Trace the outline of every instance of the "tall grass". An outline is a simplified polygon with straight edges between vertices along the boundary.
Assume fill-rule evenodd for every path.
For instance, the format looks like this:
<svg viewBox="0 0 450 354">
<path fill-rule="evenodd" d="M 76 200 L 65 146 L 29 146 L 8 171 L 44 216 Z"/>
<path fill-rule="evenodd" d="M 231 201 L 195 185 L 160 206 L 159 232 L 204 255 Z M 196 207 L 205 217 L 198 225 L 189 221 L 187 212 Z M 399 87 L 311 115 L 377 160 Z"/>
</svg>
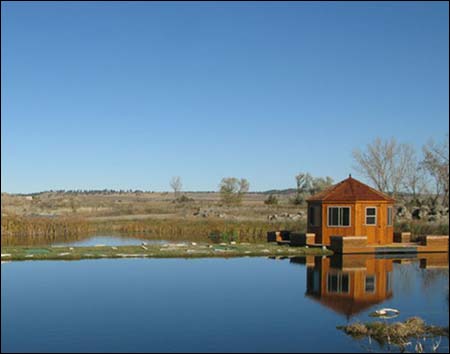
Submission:
<svg viewBox="0 0 450 354">
<path fill-rule="evenodd" d="M 54 218 L 26 218 L 14 216 L 3 216 L 1 220 L 1 237 L 3 245 L 34 244 L 40 244 L 82 239 L 89 235 L 101 233 L 127 234 L 137 238 L 154 239 L 162 239 L 170 241 L 202 241 L 209 242 L 211 234 L 236 234 L 238 242 L 266 242 L 268 231 L 286 229 L 305 232 L 306 228 L 304 223 L 291 221 L 284 222 L 254 221 L 234 221 L 210 219 L 197 220 L 175 219 L 158 220 L 154 219 L 140 220 L 89 221 L 82 219 Z"/>
<path fill-rule="evenodd" d="M 273 222 L 249 221 L 206 220 L 142 220 L 138 221 L 130 221 L 110 222 L 105 226 L 104 230 L 117 231 L 121 233 L 145 233 L 149 238 L 174 240 L 210 241 L 211 234 L 236 234 L 238 242 L 265 242 L 267 239 L 267 232 L 275 230 L 286 229 L 300 231 L 305 231 L 307 227 L 302 223 L 292 221 L 272 223 Z"/>
<path fill-rule="evenodd" d="M 67 218 L 50 218 L 40 217 L 26 218 L 15 216 L 2 216 L 1 221 L 1 237 L 2 245 L 8 245 L 28 243 L 30 244 L 43 243 L 51 243 L 69 239 L 73 240 L 77 236 L 86 235 L 93 230 L 92 225 L 81 219 Z"/>
<path fill-rule="evenodd" d="M 1 221 L 1 236 L 22 236 L 26 235 L 31 236 L 39 236 L 48 235 L 53 236 L 75 234 L 89 232 L 91 225 L 83 219 L 73 218 L 51 218 L 39 217 L 27 218 L 15 216 L 2 216 Z"/>
</svg>

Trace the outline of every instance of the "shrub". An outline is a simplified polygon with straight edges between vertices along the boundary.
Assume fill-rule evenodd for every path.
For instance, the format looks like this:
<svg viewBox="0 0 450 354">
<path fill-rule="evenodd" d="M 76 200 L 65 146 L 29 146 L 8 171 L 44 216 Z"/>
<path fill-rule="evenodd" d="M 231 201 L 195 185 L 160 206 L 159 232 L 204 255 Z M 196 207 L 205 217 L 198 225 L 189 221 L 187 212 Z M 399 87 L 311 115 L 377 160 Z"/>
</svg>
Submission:
<svg viewBox="0 0 450 354">
<path fill-rule="evenodd" d="M 214 243 L 218 243 L 225 242 L 227 243 L 238 240 L 238 233 L 235 231 L 229 231 L 221 232 L 216 230 L 216 231 L 211 232 L 209 235 L 209 239 Z"/>
<path fill-rule="evenodd" d="M 305 201 L 305 200 L 302 196 L 298 195 L 297 194 L 294 198 L 290 199 L 290 202 L 294 205 L 303 205 Z"/>
<path fill-rule="evenodd" d="M 272 195 L 269 195 L 267 199 L 264 202 L 264 204 L 269 205 L 278 205 L 278 200 L 276 196 L 271 194 Z"/>
<path fill-rule="evenodd" d="M 188 197 L 184 195 L 182 195 L 182 196 L 175 199 L 175 202 L 182 203 L 192 202 L 195 200 L 192 198 Z"/>
</svg>

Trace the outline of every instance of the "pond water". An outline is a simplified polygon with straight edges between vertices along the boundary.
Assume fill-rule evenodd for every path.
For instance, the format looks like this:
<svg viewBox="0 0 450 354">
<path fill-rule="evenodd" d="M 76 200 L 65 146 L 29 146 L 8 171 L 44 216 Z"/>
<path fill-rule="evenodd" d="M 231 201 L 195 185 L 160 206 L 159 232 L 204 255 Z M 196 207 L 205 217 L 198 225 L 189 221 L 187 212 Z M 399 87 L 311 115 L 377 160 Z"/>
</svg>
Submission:
<svg viewBox="0 0 450 354">
<path fill-rule="evenodd" d="M 67 246 L 86 247 L 99 245 L 112 246 L 119 246 L 140 245 L 144 242 L 147 244 L 163 244 L 168 242 L 161 240 L 149 240 L 136 238 L 125 236 L 90 236 L 84 239 L 75 241 L 69 241 L 53 243 L 52 246 Z"/>
<path fill-rule="evenodd" d="M 153 238 L 148 235 L 139 233 L 133 234 L 126 234 L 108 234 L 104 235 L 100 234 L 88 234 L 57 236 L 50 235 L 44 236 L 22 237 L 2 237 L 2 245 L 7 246 L 80 246 L 93 246 L 97 245 L 116 246 L 140 245 L 143 241 L 148 244 L 162 244 L 170 242 L 163 240 Z"/>
<path fill-rule="evenodd" d="M 1 265 L 1 352 L 355 352 L 361 352 L 366 345 L 375 350 L 387 351 L 366 340 L 357 341 L 337 330 L 336 326 L 361 321 L 373 320 L 369 315 L 375 308 L 390 307 L 400 309 L 400 316 L 394 320 L 403 320 L 412 316 L 419 316 L 431 324 L 448 326 L 449 305 L 448 254 L 423 255 L 420 259 L 377 259 L 372 256 L 353 256 L 311 257 L 279 260 L 264 258 L 205 259 L 141 259 L 13 262 Z M 448 352 L 448 339 L 443 339 L 439 351 Z"/>
</svg>

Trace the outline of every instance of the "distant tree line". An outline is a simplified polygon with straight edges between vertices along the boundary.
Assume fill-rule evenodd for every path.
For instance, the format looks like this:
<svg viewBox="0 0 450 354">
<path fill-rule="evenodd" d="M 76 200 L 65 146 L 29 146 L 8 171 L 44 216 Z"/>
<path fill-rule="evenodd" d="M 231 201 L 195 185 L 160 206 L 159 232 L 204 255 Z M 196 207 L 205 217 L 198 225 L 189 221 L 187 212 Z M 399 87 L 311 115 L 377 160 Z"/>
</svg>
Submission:
<svg viewBox="0 0 450 354">
<path fill-rule="evenodd" d="M 68 190 L 62 189 L 56 190 L 50 189 L 52 190 L 48 190 L 40 192 L 25 194 L 16 194 L 19 195 L 29 195 L 33 196 L 45 194 L 50 193 L 58 194 L 81 195 L 104 194 L 102 195 L 115 194 L 122 194 L 133 193 L 137 194 L 142 193 L 155 193 L 152 191 L 147 191 L 136 189 L 121 189 L 117 190 L 113 189 L 94 189 L 90 190 L 84 189 L 72 189 Z"/>
</svg>

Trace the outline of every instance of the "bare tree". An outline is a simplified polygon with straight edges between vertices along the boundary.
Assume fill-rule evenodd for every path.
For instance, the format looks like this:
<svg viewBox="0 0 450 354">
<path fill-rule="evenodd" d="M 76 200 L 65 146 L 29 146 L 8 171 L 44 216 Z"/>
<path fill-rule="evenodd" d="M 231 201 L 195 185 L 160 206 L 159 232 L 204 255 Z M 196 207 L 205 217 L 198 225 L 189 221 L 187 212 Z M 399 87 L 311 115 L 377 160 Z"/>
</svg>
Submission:
<svg viewBox="0 0 450 354">
<path fill-rule="evenodd" d="M 408 144 L 399 144 L 394 138 L 384 141 L 377 137 L 374 142 L 368 144 L 365 151 L 356 148 L 353 152 L 353 156 L 356 163 L 355 169 L 367 178 L 380 190 L 396 197 L 401 188 L 405 185 L 405 175 L 414 158 L 414 150 L 412 146 Z"/>
<path fill-rule="evenodd" d="M 174 190 L 175 198 L 178 198 L 179 194 L 182 188 L 182 184 L 181 177 L 177 176 L 173 177 L 172 178 L 170 184 L 171 188 Z"/>
<path fill-rule="evenodd" d="M 294 204 L 301 204 L 304 202 L 307 191 L 308 192 L 311 190 L 312 186 L 313 177 L 308 173 L 299 173 L 299 174 L 295 176 L 296 180 L 296 184 L 297 188 L 296 195 L 295 199 L 293 200 Z"/>
<path fill-rule="evenodd" d="M 318 193 L 328 188 L 333 185 L 333 178 L 328 176 L 324 177 L 326 178 L 321 177 L 317 177 L 312 179 L 311 188 L 310 186 L 310 191 L 309 191 L 311 195 Z"/>
<path fill-rule="evenodd" d="M 250 184 L 249 183 L 247 179 L 245 179 L 241 178 L 239 182 L 239 190 L 238 194 L 242 196 L 249 191 Z"/>
<path fill-rule="evenodd" d="M 422 164 L 423 168 L 429 173 L 434 182 L 434 195 L 432 199 L 432 203 L 436 204 L 439 198 L 442 197 L 442 203 L 445 207 L 449 205 L 448 196 L 449 198 L 449 152 L 448 133 L 443 143 L 437 143 L 431 139 L 423 148 L 424 160 L 423 158 Z"/>
<path fill-rule="evenodd" d="M 306 193 L 311 187 L 313 178 L 312 177 L 309 173 L 299 173 L 296 177 L 297 188 L 297 192 L 301 194 Z"/>
<path fill-rule="evenodd" d="M 411 203 L 414 205 L 421 205 L 423 202 L 423 196 L 428 195 L 427 181 L 427 177 L 425 169 L 422 165 L 422 162 L 418 160 L 416 153 L 413 151 L 410 157 L 407 161 L 405 167 L 405 172 L 403 182 L 403 190 L 411 196 Z"/>
<path fill-rule="evenodd" d="M 229 177 L 227 178 L 223 178 L 219 186 L 220 190 L 221 198 L 222 202 L 229 205 L 234 204 L 240 204 L 245 193 L 247 193 L 249 189 L 249 182 L 245 179 L 241 178 L 240 180 L 234 177 Z"/>
</svg>

